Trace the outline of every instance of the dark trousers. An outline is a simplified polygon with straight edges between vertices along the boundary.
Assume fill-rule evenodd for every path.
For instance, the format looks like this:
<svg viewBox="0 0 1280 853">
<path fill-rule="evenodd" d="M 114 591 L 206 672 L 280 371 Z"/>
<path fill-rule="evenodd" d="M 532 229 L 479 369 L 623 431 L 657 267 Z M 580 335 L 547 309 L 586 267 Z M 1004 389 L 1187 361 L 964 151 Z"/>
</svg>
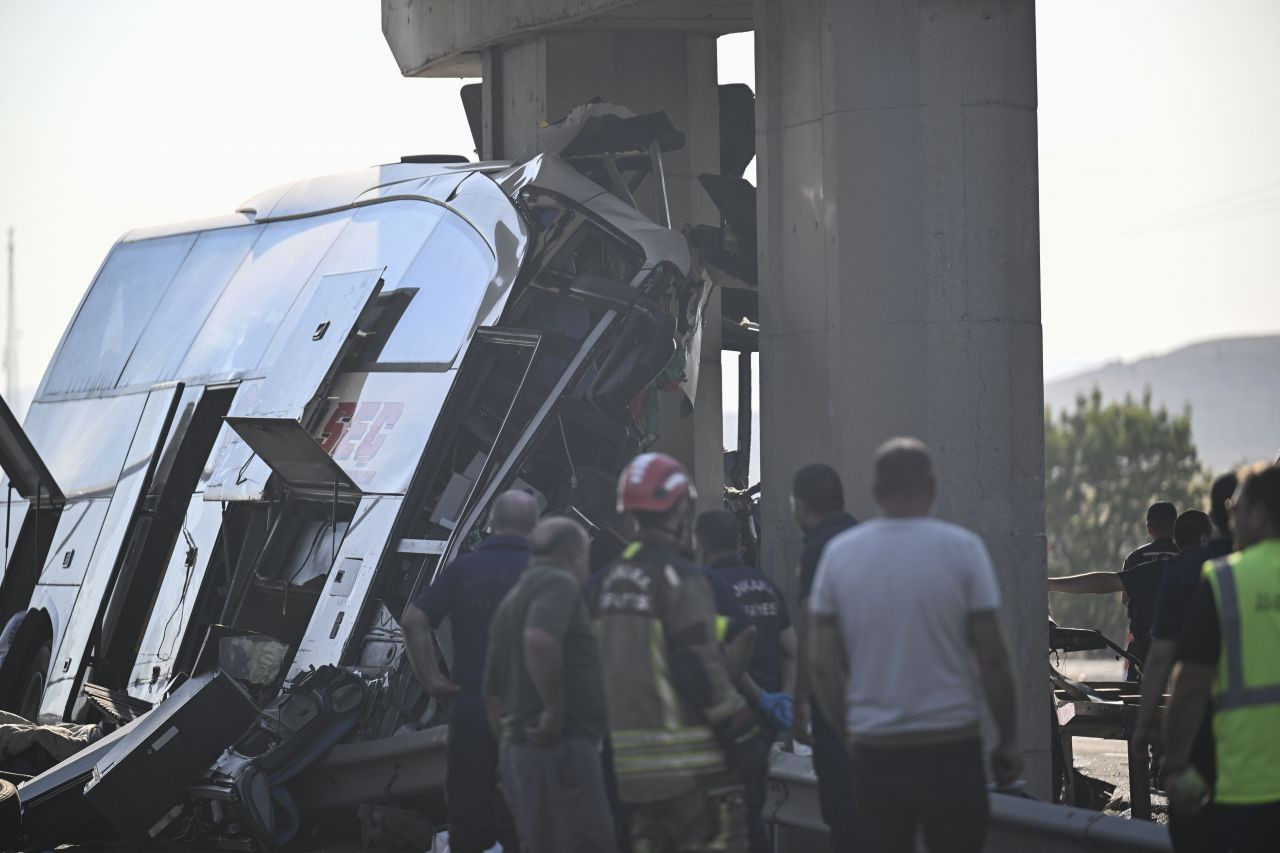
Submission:
<svg viewBox="0 0 1280 853">
<path fill-rule="evenodd" d="M 550 746 L 540 747 L 518 744 L 503 745 L 500 760 L 502 776 L 518 826 L 523 849 L 529 853 L 613 853 L 616 849 L 615 829 L 606 796 L 598 743 L 566 734 Z"/>
<path fill-rule="evenodd" d="M 1211 803 L 1194 815 L 1170 814 L 1169 825 L 1170 840 L 1175 853 L 1226 853 L 1227 849 L 1220 835 L 1217 825 L 1217 807 Z"/>
<path fill-rule="evenodd" d="M 744 789 L 748 846 L 750 853 L 770 853 L 772 849 L 772 835 L 763 813 L 768 787 L 767 769 L 759 778 L 750 781 L 744 785 Z M 757 736 L 770 748 L 776 739 L 777 732 L 765 725 L 760 725 L 761 733 Z"/>
<path fill-rule="evenodd" d="M 855 838 L 853 814 L 850 805 L 852 797 L 850 758 L 842 737 L 835 732 L 822 715 L 815 702 L 811 710 L 812 730 L 814 742 L 812 751 L 813 767 L 818 778 L 820 811 L 824 822 L 829 826 L 831 850 L 835 853 L 852 850 Z"/>
<path fill-rule="evenodd" d="M 506 851 L 519 851 L 513 819 L 498 787 L 498 745 L 485 720 L 461 719 L 450 722 L 446 756 L 447 770 L 445 793 L 447 802 L 451 850 L 457 853 L 475 853 L 486 850 L 500 841 Z"/>
<path fill-rule="evenodd" d="M 953 743 L 908 747 L 855 744 L 851 753 L 854 816 L 859 832 L 856 849 L 878 853 L 913 853 L 917 831 L 922 829 L 929 853 L 980 853 L 987 830 L 989 810 L 981 745 L 977 738 Z"/>
<path fill-rule="evenodd" d="M 1217 823 L 1222 840 L 1230 853 L 1277 853 L 1280 849 L 1280 802 L 1253 805 L 1238 805 L 1216 804 Z"/>
</svg>

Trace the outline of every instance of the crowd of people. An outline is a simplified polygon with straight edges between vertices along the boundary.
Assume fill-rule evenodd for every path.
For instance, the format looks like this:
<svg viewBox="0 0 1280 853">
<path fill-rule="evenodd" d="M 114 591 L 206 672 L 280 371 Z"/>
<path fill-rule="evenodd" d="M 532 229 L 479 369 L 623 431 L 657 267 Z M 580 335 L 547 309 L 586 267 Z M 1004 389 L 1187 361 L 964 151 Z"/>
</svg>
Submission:
<svg viewBox="0 0 1280 853">
<path fill-rule="evenodd" d="M 739 518 L 722 509 L 693 514 L 696 497 L 689 474 L 675 459 L 654 452 L 638 456 L 621 472 L 617 509 L 625 515 L 633 538 L 617 559 L 591 573 L 589 536 L 577 522 L 560 516 L 540 519 L 534 498 L 515 490 L 499 496 L 491 509 L 487 539 L 445 568 L 406 611 L 402 621 L 409 658 L 423 687 L 448 711 L 447 795 L 451 850 L 463 853 L 491 848 L 532 851 L 769 851 L 773 841 L 763 813 L 770 749 L 781 739 L 811 746 L 832 850 L 908 850 L 920 830 L 936 850 L 979 850 L 986 827 L 986 775 L 978 728 L 984 691 L 1000 728 L 991 766 L 997 783 L 1016 779 L 1021 761 L 1015 740 L 1012 677 L 996 614 L 999 600 L 992 564 L 979 537 L 928 515 L 937 491 L 929 453 L 921 442 L 899 438 L 877 452 L 872 492 L 882 516 L 859 525 L 845 510 L 841 479 L 828 465 L 806 465 L 793 476 L 792 505 L 804 542 L 799 568 L 799 606 L 794 610 L 776 584 L 742 559 Z M 451 622 L 452 667 L 443 673 L 432 633 L 446 618 Z"/>
<path fill-rule="evenodd" d="M 1261 463 L 1217 478 L 1210 489 L 1208 514 L 1192 508 L 1179 514 L 1171 502 L 1154 502 L 1146 512 L 1146 529 L 1152 540 L 1129 554 L 1119 571 L 1090 573 L 1049 579 L 1049 590 L 1070 593 L 1124 592 L 1129 618 L 1130 680 L 1141 681 L 1141 699 L 1132 735 L 1135 750 L 1153 756 L 1153 768 L 1170 801 L 1170 836 L 1175 850 L 1202 853 L 1280 851 L 1280 466 Z"/>
<path fill-rule="evenodd" d="M 689 474 L 675 459 L 653 452 L 636 457 L 620 475 L 617 499 L 633 538 L 614 562 L 591 572 L 589 534 L 571 518 L 539 516 L 534 498 L 513 490 L 494 501 L 485 542 L 444 569 L 407 610 L 402 622 L 409 658 L 423 686 L 446 709 L 450 726 L 446 788 L 451 850 L 466 853 L 500 844 L 508 851 L 768 851 L 773 845 L 763 813 L 770 748 L 781 739 L 810 747 L 832 850 L 910 851 L 921 835 L 930 851 L 979 851 L 987 831 L 989 782 L 1008 786 L 1021 776 L 1014 682 L 999 619 L 1000 593 L 988 551 L 978 535 L 929 515 L 938 491 L 929 450 L 914 438 L 885 443 L 875 454 L 871 492 L 880 514 L 860 524 L 846 512 L 842 481 L 829 465 L 807 465 L 794 474 L 791 501 L 803 538 L 795 610 L 770 578 L 742 561 L 739 520 L 723 509 L 693 514 L 696 497 Z M 1171 830 L 1178 850 L 1274 850 L 1280 828 L 1280 578 L 1280 468 L 1261 467 L 1214 482 L 1210 514 L 1154 503 L 1145 519 L 1153 541 L 1132 553 L 1120 571 L 1051 579 L 1049 588 L 1069 592 L 1126 592 L 1132 631 L 1133 679 L 1142 674 L 1143 700 L 1134 737 L 1162 757 L 1175 816 Z M 452 667 L 442 673 L 432 633 L 446 619 L 451 621 Z M 995 745 L 986 756 L 978 733 L 985 703 L 995 723 Z M 1165 682 L 1172 671 L 1173 689 L 1161 736 L 1157 723 Z"/>
</svg>

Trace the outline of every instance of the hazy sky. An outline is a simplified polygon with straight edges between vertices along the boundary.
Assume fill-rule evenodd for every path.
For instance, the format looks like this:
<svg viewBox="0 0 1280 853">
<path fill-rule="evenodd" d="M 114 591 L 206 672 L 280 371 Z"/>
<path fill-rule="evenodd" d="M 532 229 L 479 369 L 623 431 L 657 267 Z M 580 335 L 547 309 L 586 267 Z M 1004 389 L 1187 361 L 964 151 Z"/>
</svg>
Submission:
<svg viewBox="0 0 1280 853">
<path fill-rule="evenodd" d="M 373 0 L 42 2 L 0 1 L 0 227 L 16 226 L 21 386 L 34 388 L 71 314 L 113 241 L 128 228 L 228 213 L 249 196 L 278 183 L 395 160 L 404 153 L 474 153 L 457 94 L 461 80 L 403 80 L 380 33 L 379 4 Z M 1166 351 L 1195 339 L 1280 330 L 1280 276 L 1274 251 L 1280 211 L 1280 8 L 1276 0 L 1040 0 L 1038 16 L 1042 284 L 1046 370 L 1052 376 L 1102 361 Z M 722 81 L 752 81 L 751 35 L 722 39 Z"/>
</svg>

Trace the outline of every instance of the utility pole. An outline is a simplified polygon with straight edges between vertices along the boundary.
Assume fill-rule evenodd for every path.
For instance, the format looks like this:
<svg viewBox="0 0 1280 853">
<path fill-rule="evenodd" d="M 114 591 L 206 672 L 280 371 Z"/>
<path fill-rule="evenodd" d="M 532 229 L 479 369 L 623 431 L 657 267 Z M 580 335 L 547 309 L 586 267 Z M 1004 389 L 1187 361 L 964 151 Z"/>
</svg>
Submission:
<svg viewBox="0 0 1280 853">
<path fill-rule="evenodd" d="M 4 366 L 6 378 L 6 390 L 5 395 L 10 406 L 16 409 L 17 403 L 14 396 L 16 384 L 17 362 L 17 354 L 15 336 L 15 312 L 14 229 L 11 225 L 8 229 L 8 270 L 6 327 L 4 357 Z"/>
</svg>

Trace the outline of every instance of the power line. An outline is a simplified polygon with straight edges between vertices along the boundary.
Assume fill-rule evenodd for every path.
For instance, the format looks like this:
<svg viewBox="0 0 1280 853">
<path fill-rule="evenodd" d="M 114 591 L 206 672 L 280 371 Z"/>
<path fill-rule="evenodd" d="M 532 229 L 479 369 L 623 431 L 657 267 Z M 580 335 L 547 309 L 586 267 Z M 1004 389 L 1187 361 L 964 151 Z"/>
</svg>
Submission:
<svg viewBox="0 0 1280 853">
<path fill-rule="evenodd" d="M 1216 224 L 1270 214 L 1280 210 L 1280 181 L 1262 184 L 1247 190 L 1229 194 L 1182 208 L 1163 217 L 1148 227 L 1139 229 L 1136 233 L 1149 233 Z"/>
</svg>

